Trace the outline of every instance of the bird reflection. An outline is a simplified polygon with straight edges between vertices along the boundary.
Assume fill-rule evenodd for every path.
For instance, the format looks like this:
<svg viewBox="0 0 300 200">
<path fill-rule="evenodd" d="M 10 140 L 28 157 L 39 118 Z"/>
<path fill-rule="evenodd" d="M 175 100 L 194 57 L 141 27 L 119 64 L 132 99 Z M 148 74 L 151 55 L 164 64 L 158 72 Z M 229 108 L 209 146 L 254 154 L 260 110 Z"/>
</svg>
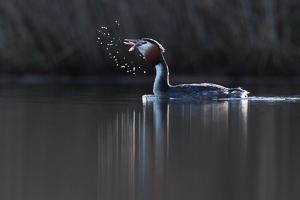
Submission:
<svg viewBox="0 0 300 200">
<path fill-rule="evenodd" d="M 143 101 L 141 109 L 130 109 L 116 112 L 115 115 L 100 124 L 98 138 L 98 142 L 99 150 L 98 154 L 99 164 L 98 180 L 100 189 L 99 196 L 100 199 L 131 199 L 166 199 L 167 191 L 171 189 L 176 189 L 178 183 L 172 181 L 172 176 L 181 170 L 178 162 L 181 162 L 184 157 L 189 158 L 196 156 L 190 160 L 197 160 L 193 164 L 198 167 L 199 173 L 205 177 L 207 173 L 212 173 L 211 180 L 217 180 L 221 178 L 215 172 L 224 170 L 223 160 L 232 148 L 238 148 L 237 152 L 245 153 L 247 146 L 247 122 L 248 104 L 247 100 L 235 101 L 183 102 L 167 99 L 148 99 Z M 241 143 L 233 147 L 229 147 L 228 138 L 233 137 L 241 138 Z M 219 165 L 215 165 L 211 168 L 203 168 L 203 158 L 207 159 L 206 162 L 220 162 Z M 206 188 L 203 192 L 204 197 L 208 198 L 215 194 L 212 188 Z M 239 129 L 239 135 L 230 135 L 233 129 Z M 241 160 L 237 165 L 244 166 L 246 161 Z M 197 168 L 191 168 L 191 171 L 186 173 L 194 173 Z M 197 180 L 193 177 L 191 177 L 191 184 Z M 179 173 L 177 178 L 180 180 L 181 174 Z M 192 164 L 187 162 L 182 164 Z"/>
</svg>

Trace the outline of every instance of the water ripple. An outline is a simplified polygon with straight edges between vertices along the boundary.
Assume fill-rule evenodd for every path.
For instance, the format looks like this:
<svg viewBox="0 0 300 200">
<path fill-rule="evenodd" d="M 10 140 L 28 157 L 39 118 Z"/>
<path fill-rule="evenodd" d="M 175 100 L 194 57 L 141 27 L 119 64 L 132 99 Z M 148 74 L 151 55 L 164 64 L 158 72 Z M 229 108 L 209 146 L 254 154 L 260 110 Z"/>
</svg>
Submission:
<svg viewBox="0 0 300 200">
<path fill-rule="evenodd" d="M 221 101 L 228 100 L 233 100 L 237 101 L 243 100 L 256 101 L 273 102 L 283 102 L 281 101 L 290 102 L 300 102 L 300 97 L 298 96 L 290 96 L 286 97 L 278 96 L 272 97 L 254 96 L 250 96 L 252 97 L 242 98 L 229 98 L 213 99 L 216 100 L 223 100 Z M 166 98 L 157 97 L 153 95 L 143 95 L 143 101 L 159 100 L 166 99 Z M 176 99 L 179 100 L 181 99 Z"/>
</svg>

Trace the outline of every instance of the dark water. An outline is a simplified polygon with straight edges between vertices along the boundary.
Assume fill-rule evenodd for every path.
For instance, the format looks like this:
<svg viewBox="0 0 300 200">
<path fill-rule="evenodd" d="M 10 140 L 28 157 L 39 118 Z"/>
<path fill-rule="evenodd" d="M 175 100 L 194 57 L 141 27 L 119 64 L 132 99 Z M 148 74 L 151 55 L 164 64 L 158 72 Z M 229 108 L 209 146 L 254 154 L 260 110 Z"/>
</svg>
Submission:
<svg viewBox="0 0 300 200">
<path fill-rule="evenodd" d="M 0 86 L 0 200 L 31 200 L 36 199 L 51 200 L 76 199 L 115 200 L 184 200 L 221 200 L 297 200 L 300 196 L 300 102 L 296 95 L 291 98 L 261 99 L 197 102 L 182 102 L 174 100 L 151 100 L 143 102 L 141 96 L 145 91 L 151 91 L 151 87 L 91 86 L 33 86 L 7 86 Z M 285 94 L 285 90 L 273 90 L 280 94 Z"/>
</svg>

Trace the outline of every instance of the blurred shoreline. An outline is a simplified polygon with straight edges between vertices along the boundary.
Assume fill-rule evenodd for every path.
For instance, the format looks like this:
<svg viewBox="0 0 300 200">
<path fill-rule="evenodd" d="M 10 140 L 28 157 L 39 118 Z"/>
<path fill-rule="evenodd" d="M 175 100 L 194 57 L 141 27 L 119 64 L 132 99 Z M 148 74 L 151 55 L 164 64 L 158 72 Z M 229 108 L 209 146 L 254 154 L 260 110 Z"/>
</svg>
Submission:
<svg viewBox="0 0 300 200">
<path fill-rule="evenodd" d="M 11 84 L 42 84 L 47 84 L 86 85 L 132 85 L 137 84 L 138 86 L 143 85 L 152 85 L 154 81 L 154 75 L 153 74 L 149 75 L 120 75 L 90 76 L 91 75 L 83 76 L 76 76 L 54 75 L 0 75 L 0 85 Z M 291 85 L 300 86 L 300 76 L 288 77 L 272 76 L 256 77 L 250 76 L 246 77 L 236 76 L 189 76 L 185 75 L 181 76 L 177 75 L 173 75 L 170 79 L 170 85 L 180 84 L 201 83 L 214 83 L 224 85 L 235 85 L 237 84 L 241 86 L 253 85 L 270 86 L 287 86 Z"/>
<path fill-rule="evenodd" d="M 13 0 L 0 2 L 0 73 L 25 74 L 37 73 L 44 74 L 65 74 L 69 75 L 78 74 L 121 74 L 120 66 L 127 64 L 138 67 L 142 65 L 146 65 L 137 52 L 128 53 L 128 47 L 122 47 L 123 38 L 137 38 L 150 37 L 162 44 L 166 50 L 165 56 L 173 74 L 221 75 L 260 76 L 264 75 L 291 76 L 300 75 L 300 1 L 265 0 L 257 1 L 214 0 L 206 1 L 193 0 L 189 1 L 138 1 L 130 0 L 123 1 L 113 0 L 90 1 L 80 0 L 63 1 L 53 0 L 28 1 Z M 115 61 L 117 59 L 119 68 Z M 116 39 L 120 43 L 115 43 Z"/>
</svg>

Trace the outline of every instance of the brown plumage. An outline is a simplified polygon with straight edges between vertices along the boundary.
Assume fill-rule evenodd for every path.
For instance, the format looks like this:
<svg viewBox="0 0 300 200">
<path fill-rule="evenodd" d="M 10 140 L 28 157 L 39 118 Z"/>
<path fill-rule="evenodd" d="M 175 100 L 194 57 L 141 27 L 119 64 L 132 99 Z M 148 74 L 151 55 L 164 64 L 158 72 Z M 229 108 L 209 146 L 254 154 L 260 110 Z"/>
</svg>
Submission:
<svg viewBox="0 0 300 200">
<path fill-rule="evenodd" d="M 145 60 L 148 62 L 154 62 L 161 54 L 161 52 L 158 46 L 154 44 L 152 45 L 145 51 L 144 56 Z"/>
</svg>

